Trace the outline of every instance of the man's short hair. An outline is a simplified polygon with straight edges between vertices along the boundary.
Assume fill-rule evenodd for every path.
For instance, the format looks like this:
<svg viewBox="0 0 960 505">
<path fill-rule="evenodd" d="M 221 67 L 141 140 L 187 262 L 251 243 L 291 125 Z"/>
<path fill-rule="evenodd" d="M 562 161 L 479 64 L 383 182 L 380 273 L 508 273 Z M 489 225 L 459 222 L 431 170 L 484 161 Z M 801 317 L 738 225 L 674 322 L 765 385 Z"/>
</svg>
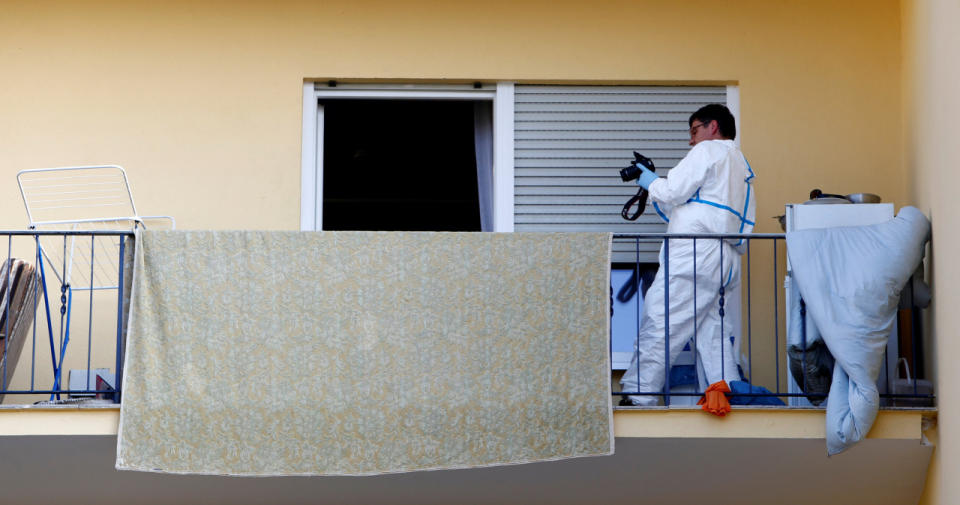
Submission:
<svg viewBox="0 0 960 505">
<path fill-rule="evenodd" d="M 734 117 L 727 107 L 721 104 L 709 104 L 699 109 L 689 117 L 688 125 L 691 126 L 696 119 L 705 124 L 711 121 L 717 121 L 719 131 L 723 137 L 732 140 L 736 138 L 736 127 Z"/>
</svg>

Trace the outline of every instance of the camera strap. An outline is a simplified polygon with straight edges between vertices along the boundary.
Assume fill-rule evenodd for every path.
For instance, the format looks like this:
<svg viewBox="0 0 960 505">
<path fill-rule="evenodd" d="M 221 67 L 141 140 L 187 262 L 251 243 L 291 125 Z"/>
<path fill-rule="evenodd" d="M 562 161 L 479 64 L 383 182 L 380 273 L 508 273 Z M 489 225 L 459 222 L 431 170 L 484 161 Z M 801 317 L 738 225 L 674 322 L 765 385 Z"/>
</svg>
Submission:
<svg viewBox="0 0 960 505">
<path fill-rule="evenodd" d="M 649 193 L 645 188 L 640 187 L 636 195 L 630 198 L 624 205 L 621 212 L 621 216 L 625 219 L 631 221 L 638 219 L 645 209 Z M 631 215 L 630 212 L 630 208 L 635 204 L 637 205 L 637 209 L 635 213 Z"/>
</svg>

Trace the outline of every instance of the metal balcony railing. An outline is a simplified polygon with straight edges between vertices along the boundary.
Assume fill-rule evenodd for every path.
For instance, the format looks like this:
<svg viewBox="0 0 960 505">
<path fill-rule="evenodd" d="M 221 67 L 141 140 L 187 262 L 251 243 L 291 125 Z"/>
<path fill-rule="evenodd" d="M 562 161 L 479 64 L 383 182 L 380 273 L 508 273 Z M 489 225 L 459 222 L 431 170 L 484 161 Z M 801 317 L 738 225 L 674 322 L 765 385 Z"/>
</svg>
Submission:
<svg viewBox="0 0 960 505">
<path fill-rule="evenodd" d="M 130 231 L 0 231 L 0 245 L 6 239 L 6 257 L 0 275 L 0 393 L 7 403 L 103 401 L 120 402 L 125 320 L 132 252 Z M 789 300 L 783 284 L 787 275 L 785 234 L 718 235 L 714 234 L 619 234 L 614 236 L 615 262 L 613 266 L 611 348 L 615 377 L 628 367 L 633 348 L 637 345 L 645 298 L 644 293 L 659 268 L 665 278 L 663 315 L 667 321 L 683 307 L 671 306 L 669 290 L 677 288 L 676 276 L 693 273 L 694 320 L 702 320 L 696 300 L 709 295 L 717 303 L 703 310 L 713 310 L 720 322 L 722 353 L 728 348 L 734 356 L 735 375 L 749 388 L 730 395 L 734 405 L 761 401 L 799 407 L 821 404 L 827 393 L 808 384 L 808 365 L 816 365 L 826 347 L 815 353 L 806 345 L 802 301 Z M 932 406 L 934 397 L 928 382 L 922 379 L 924 371 L 919 310 L 908 302 L 891 337 L 878 383 L 883 407 Z M 703 394 L 706 374 L 694 351 L 703 335 L 699 323 L 687 334 L 673 334 L 667 322 L 662 344 L 664 359 L 662 389 L 614 391 L 615 400 L 629 396 L 653 397 L 665 406 L 691 404 Z M 732 278 L 717 278 L 713 284 L 696 277 L 703 264 L 670 265 L 670 249 L 689 247 L 694 253 L 710 244 L 743 240 L 742 255 L 735 259 L 740 266 L 739 290 Z M 800 321 L 800 348 L 788 338 L 792 322 Z M 671 357 L 671 340 L 684 339 L 688 347 Z M 663 246 L 662 265 L 651 253 Z M 726 359 L 720 358 L 721 375 L 727 377 Z M 910 300 L 912 283 L 908 283 L 903 297 Z M 721 256 L 730 252 L 722 246 Z"/>
<path fill-rule="evenodd" d="M 0 244 L 6 238 L 6 257 L 0 273 L 0 352 L 0 397 L 15 403 L 38 402 L 61 403 L 97 400 L 116 403 L 120 401 L 123 349 L 124 301 L 126 297 L 124 277 L 130 273 L 125 261 L 129 231 L 0 231 Z"/>
<path fill-rule="evenodd" d="M 630 390 L 614 391 L 615 400 L 626 406 L 626 397 L 654 397 L 660 405 L 692 405 L 708 385 L 703 359 L 696 354 L 698 339 L 705 338 L 703 331 L 715 331 L 703 327 L 698 297 L 714 298 L 711 316 L 720 320 L 721 341 L 719 357 L 720 377 L 734 375 L 740 380 L 739 389 L 728 395 L 733 405 L 779 405 L 796 407 L 823 406 L 832 376 L 833 361 L 825 345 L 808 342 L 804 301 L 791 299 L 789 269 L 786 258 L 785 234 L 614 234 L 613 247 L 615 252 L 611 288 L 611 354 L 615 380 L 622 373 L 631 373 L 629 359 L 635 348 L 651 344 L 649 339 L 640 340 L 645 294 L 659 267 L 664 278 L 663 293 L 650 297 L 662 301 L 663 335 L 657 353 L 665 357 L 650 369 L 662 374 L 663 389 L 647 390 L 640 386 Z M 882 407 L 933 407 L 934 395 L 929 381 L 918 379 L 923 373 L 922 331 L 920 309 L 912 305 L 914 283 L 909 281 L 903 291 L 898 323 L 891 333 L 878 383 Z M 725 270 L 714 279 L 703 278 L 696 263 L 707 244 L 741 241 L 742 255 L 736 260 L 740 265 L 739 290 L 730 291 L 731 277 Z M 692 310 L 697 324 L 684 327 L 684 334 L 670 334 L 677 329 L 676 321 L 670 322 L 671 314 L 683 313 L 680 318 L 690 318 L 690 307 L 671 305 L 670 289 L 690 289 L 691 283 L 678 281 L 678 277 L 690 276 L 694 277 Z M 671 248 L 692 250 L 693 264 L 687 255 L 682 265 L 670 265 Z M 726 369 L 729 360 L 722 354 L 733 351 L 736 370 Z M 676 353 L 677 345 L 676 338 L 687 343 L 682 352 Z M 662 245 L 659 262 L 649 261 Z M 719 247 L 720 255 L 729 254 L 730 248 Z M 632 260 L 623 262 L 626 253 L 632 250 Z M 827 381 L 814 381 L 813 376 Z"/>
</svg>

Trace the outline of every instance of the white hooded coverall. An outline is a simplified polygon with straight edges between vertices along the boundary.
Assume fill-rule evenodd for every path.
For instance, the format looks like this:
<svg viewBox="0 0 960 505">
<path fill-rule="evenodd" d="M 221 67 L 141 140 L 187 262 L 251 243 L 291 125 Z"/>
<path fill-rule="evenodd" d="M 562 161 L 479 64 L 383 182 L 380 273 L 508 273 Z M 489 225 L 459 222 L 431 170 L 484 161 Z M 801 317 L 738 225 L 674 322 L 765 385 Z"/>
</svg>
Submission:
<svg viewBox="0 0 960 505">
<path fill-rule="evenodd" d="M 666 239 L 660 250 L 660 267 L 644 301 L 644 312 L 632 360 L 621 381 L 623 392 L 660 393 L 665 383 L 665 375 L 687 343 L 693 339 L 707 385 L 722 380 L 740 380 L 735 353 L 730 339 L 722 339 L 723 333 L 730 334 L 731 322 L 727 319 L 722 333 L 719 299 L 721 285 L 726 293 L 739 284 L 740 256 L 745 250 L 745 240 L 700 239 Z M 755 199 L 752 188 L 753 172 L 733 140 L 707 140 L 697 143 L 667 176 L 656 179 L 649 186 L 649 195 L 658 214 L 668 222 L 667 233 L 751 233 L 755 219 Z M 629 397 L 634 405 L 653 405 L 657 403 L 657 395 L 634 395 Z M 665 354 L 666 329 L 669 323 L 669 367 Z M 665 309 L 665 297 L 669 297 L 669 313 Z"/>
</svg>

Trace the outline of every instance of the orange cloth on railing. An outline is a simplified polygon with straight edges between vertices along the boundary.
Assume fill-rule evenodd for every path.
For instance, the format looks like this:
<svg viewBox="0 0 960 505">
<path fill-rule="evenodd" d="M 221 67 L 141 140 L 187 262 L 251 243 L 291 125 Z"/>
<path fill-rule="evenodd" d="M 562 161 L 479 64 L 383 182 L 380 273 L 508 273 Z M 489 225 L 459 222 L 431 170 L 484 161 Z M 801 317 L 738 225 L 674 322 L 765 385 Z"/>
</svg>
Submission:
<svg viewBox="0 0 960 505">
<path fill-rule="evenodd" d="M 698 405 L 702 405 L 703 410 L 719 416 L 723 416 L 731 411 L 730 404 L 725 394 L 731 391 L 727 383 L 722 380 L 712 384 L 707 388 L 703 397 L 698 401 Z"/>
</svg>

